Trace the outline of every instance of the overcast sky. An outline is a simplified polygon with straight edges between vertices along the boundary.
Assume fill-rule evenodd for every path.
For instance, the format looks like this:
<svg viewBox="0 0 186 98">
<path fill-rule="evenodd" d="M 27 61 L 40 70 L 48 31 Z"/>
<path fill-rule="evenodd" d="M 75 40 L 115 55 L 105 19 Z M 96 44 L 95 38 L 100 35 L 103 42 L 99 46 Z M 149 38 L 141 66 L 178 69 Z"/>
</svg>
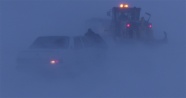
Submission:
<svg viewBox="0 0 186 98">
<path fill-rule="evenodd" d="M 106 16 L 106 12 L 114 6 L 117 6 L 124 1 L 120 0 L 53 0 L 55 1 L 49 0 L 46 1 L 42 0 L 14 0 L 16 1 L 7 0 L 9 1 L 1 0 L 0 4 L 1 4 L 0 8 L 1 20 L 1 33 L 3 38 L 17 39 L 24 40 L 30 37 L 35 37 L 39 35 L 50 35 L 63 34 L 65 33 L 70 34 L 74 33 L 77 34 L 81 34 L 86 31 L 85 25 L 85 21 L 91 18 L 97 17 L 104 18 L 110 18 Z M 185 5 L 185 0 L 130 0 L 126 1 L 130 6 L 134 6 L 141 7 L 142 11 L 141 15 L 144 16 L 146 11 L 152 14 L 151 21 L 153 25 L 155 31 L 159 33 L 163 31 L 167 31 L 172 39 L 183 37 L 183 31 L 185 28 L 185 21 L 186 21 L 185 17 L 186 10 Z M 11 36 L 15 34 L 17 36 Z M 173 36 L 176 38 L 172 38 Z"/>
</svg>

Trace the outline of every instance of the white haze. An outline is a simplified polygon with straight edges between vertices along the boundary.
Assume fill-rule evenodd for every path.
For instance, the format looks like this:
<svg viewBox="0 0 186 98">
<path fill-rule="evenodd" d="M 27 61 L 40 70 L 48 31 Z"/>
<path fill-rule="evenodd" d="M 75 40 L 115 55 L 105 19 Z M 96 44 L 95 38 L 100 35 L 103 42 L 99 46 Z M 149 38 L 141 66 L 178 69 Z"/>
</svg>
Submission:
<svg viewBox="0 0 186 98">
<path fill-rule="evenodd" d="M 62 98 L 71 97 L 123 97 L 129 98 L 133 97 L 137 98 L 146 97 L 163 97 L 182 98 L 186 97 L 186 40 L 186 17 L 186 7 L 185 9 L 186 2 L 183 0 L 154 0 L 142 1 L 136 0 L 128 1 L 129 5 L 140 7 L 142 8 L 142 16 L 146 11 L 152 14 L 151 22 L 152 22 L 156 37 L 159 38 L 163 37 L 162 31 L 167 31 L 168 35 L 168 43 L 166 44 L 146 45 L 141 43 L 121 44 L 116 44 L 109 40 L 107 40 L 109 47 L 107 54 L 103 61 L 96 65 L 90 62 L 87 66 L 91 66 L 88 70 L 78 74 L 74 77 L 68 76 L 64 78 L 56 78 L 58 79 L 40 77 L 36 75 L 29 75 L 15 71 L 16 62 L 15 61 L 17 54 L 22 50 L 26 49 L 38 36 L 47 35 L 83 35 L 87 29 L 85 23 L 87 20 L 95 17 L 108 18 L 105 13 L 112 7 L 117 5 L 123 1 L 121 0 L 110 1 L 106 0 L 79 0 L 43 1 L 39 0 L 27 1 L 23 1 L 19 0 L 15 1 L 4 1 L 0 1 L 0 13 L 1 53 L 1 62 L 0 60 L 1 68 L 1 98 L 30 97 L 34 98 L 39 97 L 53 98 L 58 97 Z"/>
</svg>

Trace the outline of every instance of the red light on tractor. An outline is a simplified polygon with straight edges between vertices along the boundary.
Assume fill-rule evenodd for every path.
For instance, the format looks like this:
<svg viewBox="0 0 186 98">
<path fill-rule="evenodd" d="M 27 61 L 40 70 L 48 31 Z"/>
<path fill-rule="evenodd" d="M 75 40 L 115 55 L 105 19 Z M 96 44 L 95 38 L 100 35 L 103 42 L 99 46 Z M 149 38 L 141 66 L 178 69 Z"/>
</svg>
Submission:
<svg viewBox="0 0 186 98">
<path fill-rule="evenodd" d="M 50 60 L 50 64 L 54 65 L 55 64 L 59 63 L 59 61 L 57 60 Z"/>
<path fill-rule="evenodd" d="M 149 24 L 148 27 L 151 28 L 152 28 L 152 24 Z"/>
<path fill-rule="evenodd" d="M 131 26 L 128 22 L 128 24 L 126 24 L 126 27 L 129 28 Z"/>
</svg>

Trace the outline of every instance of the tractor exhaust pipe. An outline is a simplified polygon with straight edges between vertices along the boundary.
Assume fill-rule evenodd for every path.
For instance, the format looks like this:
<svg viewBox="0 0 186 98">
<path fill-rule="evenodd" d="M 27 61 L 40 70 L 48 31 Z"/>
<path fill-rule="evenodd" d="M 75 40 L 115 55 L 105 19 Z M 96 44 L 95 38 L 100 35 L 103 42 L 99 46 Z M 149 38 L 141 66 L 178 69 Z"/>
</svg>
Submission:
<svg viewBox="0 0 186 98">
<path fill-rule="evenodd" d="M 146 12 L 145 14 L 149 16 L 148 21 L 147 19 L 148 23 L 151 17 L 151 14 Z"/>
</svg>

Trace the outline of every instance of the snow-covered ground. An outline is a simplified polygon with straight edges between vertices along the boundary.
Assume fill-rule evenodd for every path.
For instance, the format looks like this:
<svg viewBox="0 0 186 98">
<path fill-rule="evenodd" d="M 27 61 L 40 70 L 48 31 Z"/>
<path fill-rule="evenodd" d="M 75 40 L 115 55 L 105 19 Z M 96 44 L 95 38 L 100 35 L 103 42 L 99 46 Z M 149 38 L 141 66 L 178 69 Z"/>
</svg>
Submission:
<svg viewBox="0 0 186 98">
<path fill-rule="evenodd" d="M 178 13 L 185 10 L 179 10 L 184 7 L 185 1 L 169 2 L 169 5 L 165 2 L 156 2 L 160 8 L 164 8 L 161 12 L 162 17 L 167 19 L 159 21 L 159 27 L 156 17 L 161 17 L 157 15 L 159 10 L 155 7 L 150 8 L 154 14 L 152 21 L 154 21 L 155 27 L 168 30 L 169 38 L 168 44 L 150 45 L 140 43 L 124 44 L 114 44 L 113 42 L 109 42 L 109 49 L 105 58 L 101 63 L 93 66 L 91 62 L 86 66 L 91 66 L 91 69 L 87 69 L 85 72 L 79 73 L 75 76 L 66 76 L 62 78 L 48 78 L 35 75 L 28 75 L 15 70 L 16 63 L 15 62 L 16 56 L 22 49 L 27 47 L 38 35 L 49 35 L 58 34 L 63 31 L 65 33 L 74 31 L 77 35 L 78 32 L 87 31 L 78 24 L 83 24 L 80 20 L 76 21 L 70 16 L 68 17 L 68 13 L 74 9 L 69 9 L 69 12 L 64 12 L 64 15 L 57 13 L 66 10 L 66 6 L 61 6 L 61 3 L 51 2 L 46 3 L 42 2 L 12 2 L 1 2 L 2 11 L 1 18 L 2 23 L 1 34 L 1 82 L 1 98 L 28 97 L 44 97 L 48 98 L 63 97 L 112 97 L 114 98 L 119 97 L 124 97 L 128 98 L 135 97 L 139 98 L 144 97 L 171 97 L 173 98 L 186 97 L 186 47 L 185 28 L 186 24 L 182 21 L 185 20 L 185 13 L 181 16 Z M 81 15 L 77 14 L 76 18 L 82 20 L 95 15 L 97 10 L 93 10 L 93 5 L 98 3 L 92 1 L 93 4 L 87 3 L 82 5 L 84 7 L 90 5 L 90 11 L 94 12 L 90 16 L 84 17 L 80 17 L 87 14 L 86 12 L 90 14 L 87 9 L 79 8 L 76 10 L 82 10 Z M 174 11 L 173 16 L 168 16 L 167 14 L 163 14 L 163 12 L 171 9 L 168 7 L 172 5 L 177 6 L 179 11 Z M 138 1 L 136 4 L 147 9 L 155 1 L 144 4 Z M 180 17 L 171 24 L 172 17 Z M 115 6 L 110 1 L 105 7 Z M 102 12 L 108 8 L 104 8 L 97 12 L 103 14 Z M 78 6 L 67 1 L 66 5 L 71 5 Z M 99 8 L 104 7 L 100 4 L 97 4 Z M 163 26 L 162 22 L 170 23 Z M 46 14 L 51 12 L 54 16 Z M 64 19 L 57 21 L 57 20 L 61 19 L 62 15 Z M 112 1 L 115 5 L 117 2 Z M 69 25 L 74 22 L 73 26 Z M 58 17 L 54 14 L 60 15 Z M 52 31 L 56 33 L 51 34 Z M 81 4 L 82 0 L 80 3 L 76 2 L 76 3 Z M 59 25 L 56 28 L 55 25 Z M 68 18 L 69 21 L 65 20 Z M 134 1 L 130 3 L 135 3 Z M 48 19 L 52 19 L 50 20 L 46 21 Z M 45 16 L 45 18 L 41 17 Z M 181 25 L 174 25 L 179 24 Z"/>
<path fill-rule="evenodd" d="M 185 65 L 186 61 L 185 54 L 186 56 L 185 49 L 186 47 L 182 44 L 170 44 L 155 46 L 149 46 L 140 44 L 136 45 L 125 45 L 122 47 L 113 48 L 113 47 L 109 49 L 108 54 L 104 61 L 98 65 L 86 65 L 89 66 L 97 66 L 90 70 L 86 71 L 80 74 L 78 72 L 76 77 L 67 76 L 63 78 L 45 78 L 38 76 L 33 75 L 29 75 L 22 73 L 18 72 L 14 69 L 15 65 L 14 60 L 15 57 L 11 54 L 6 53 L 6 58 L 3 58 L 3 62 L 4 66 L 2 71 L 1 86 L 2 91 L 1 92 L 3 96 L 12 97 L 75 97 L 125 97 L 123 96 L 132 97 L 183 97 L 185 93 Z"/>
</svg>

